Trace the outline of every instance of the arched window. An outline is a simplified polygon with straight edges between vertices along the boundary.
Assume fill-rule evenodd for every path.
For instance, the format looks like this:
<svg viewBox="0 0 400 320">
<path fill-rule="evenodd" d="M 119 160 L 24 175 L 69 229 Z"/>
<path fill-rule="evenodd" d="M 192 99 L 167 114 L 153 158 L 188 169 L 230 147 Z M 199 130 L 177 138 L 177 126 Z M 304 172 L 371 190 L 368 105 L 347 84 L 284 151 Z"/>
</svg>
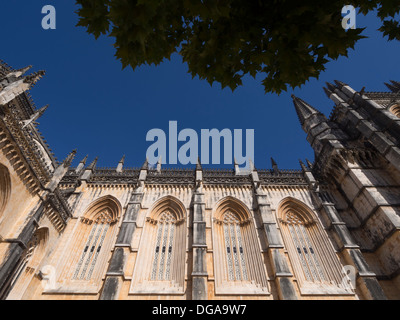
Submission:
<svg viewBox="0 0 400 320">
<path fill-rule="evenodd" d="M 279 208 L 279 221 L 285 245 L 288 251 L 289 257 L 302 294 L 347 294 L 352 293 L 350 289 L 343 285 L 343 279 L 342 266 L 327 235 L 320 224 L 318 220 L 314 218 L 312 211 L 299 201 L 291 198 L 283 201 Z"/>
<path fill-rule="evenodd" d="M 268 294 L 267 276 L 265 267 L 263 263 L 261 249 L 253 220 L 248 210 L 246 210 L 245 206 L 235 199 L 227 198 L 221 202 L 214 214 L 213 225 L 214 261 L 214 265 L 216 284 L 216 294 Z"/>
<path fill-rule="evenodd" d="M 2 216 L 8 201 L 10 197 L 11 191 L 11 182 L 10 175 L 9 171 L 4 165 L 0 164 L 0 222 L 2 217 Z"/>
<path fill-rule="evenodd" d="M 62 284 L 63 289 L 69 288 L 72 291 L 98 292 L 102 277 L 105 273 L 107 268 L 107 262 L 111 254 L 112 246 L 115 240 L 117 229 L 117 224 L 121 211 L 121 207 L 117 199 L 111 196 L 107 196 L 99 199 L 89 206 L 84 215 L 80 218 L 76 229 L 73 234 L 71 241 L 68 247 L 66 259 L 61 258 L 59 265 L 63 267 L 61 272 L 58 277 L 58 282 Z"/>
<path fill-rule="evenodd" d="M 7 297 L 8 300 L 20 300 L 25 292 L 34 275 L 38 272 L 38 269 L 42 260 L 44 256 L 49 232 L 48 233 L 48 228 L 39 228 L 34 234 L 32 238 L 28 244 L 26 249 L 12 278 L 9 287 L 9 293 Z"/>
<path fill-rule="evenodd" d="M 184 206 L 178 199 L 168 196 L 158 201 L 147 217 L 143 231 L 130 292 L 134 293 L 163 294 L 161 293 L 178 294 L 183 294 L 185 285 L 186 247 L 186 236 L 187 232 L 186 219 L 186 212 Z"/>
<path fill-rule="evenodd" d="M 389 111 L 395 115 L 396 116 L 400 118 L 400 106 L 397 104 L 393 105 L 389 108 Z"/>
</svg>

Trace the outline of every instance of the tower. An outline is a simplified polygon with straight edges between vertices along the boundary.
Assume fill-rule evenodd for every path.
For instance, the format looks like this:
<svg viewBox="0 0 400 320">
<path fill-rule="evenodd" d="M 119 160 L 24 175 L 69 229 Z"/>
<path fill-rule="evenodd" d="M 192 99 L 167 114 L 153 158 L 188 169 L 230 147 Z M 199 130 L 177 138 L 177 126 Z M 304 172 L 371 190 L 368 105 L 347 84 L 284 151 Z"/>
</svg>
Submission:
<svg viewBox="0 0 400 320">
<path fill-rule="evenodd" d="M 328 97 L 334 101 L 335 106 L 329 120 L 316 110 L 298 98 L 293 99 L 302 126 L 315 153 L 315 161 L 312 169 L 305 169 L 313 182 L 313 199 L 321 209 L 321 213 L 328 228 L 334 231 L 336 241 L 347 262 L 357 269 L 357 284 L 361 286 L 371 299 L 382 299 L 399 294 L 397 282 L 399 269 L 400 256 L 394 249 L 400 242 L 399 225 L 399 172 L 400 167 L 399 148 L 400 120 L 395 111 L 400 100 L 396 90 L 390 93 L 357 92 L 348 85 L 340 81 L 335 81 L 335 85 L 328 83 L 324 90 Z"/>
</svg>

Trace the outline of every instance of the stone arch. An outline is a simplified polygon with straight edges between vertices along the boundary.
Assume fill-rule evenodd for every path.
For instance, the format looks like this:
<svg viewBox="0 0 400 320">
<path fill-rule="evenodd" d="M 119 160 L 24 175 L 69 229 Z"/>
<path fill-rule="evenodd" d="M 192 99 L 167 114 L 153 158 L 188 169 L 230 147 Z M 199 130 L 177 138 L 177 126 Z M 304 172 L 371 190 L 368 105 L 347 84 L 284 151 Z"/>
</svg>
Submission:
<svg viewBox="0 0 400 320">
<path fill-rule="evenodd" d="M 0 165 L 0 220 L 2 216 L 8 202 L 10 198 L 11 192 L 11 181 L 10 174 L 8 168 L 1 164 Z"/>
<path fill-rule="evenodd" d="M 178 220 L 186 219 L 186 210 L 184 205 L 181 200 L 173 196 L 167 195 L 169 196 L 166 196 L 162 197 L 156 201 L 148 211 L 147 219 L 158 219 L 161 214 L 168 208 L 168 209 L 172 210 L 177 220 Z"/>
<path fill-rule="evenodd" d="M 302 294 L 352 294 L 350 288 L 346 287 L 343 282 L 342 266 L 329 238 L 312 209 L 301 201 L 291 197 L 287 197 L 282 200 L 278 207 L 278 220 L 282 235 L 300 290 Z"/>
<path fill-rule="evenodd" d="M 262 257 L 262 253 L 253 218 L 251 212 L 243 202 L 235 198 L 229 196 L 218 201 L 213 212 L 213 225 L 214 273 L 215 274 L 216 294 L 229 294 L 233 293 L 242 294 L 268 294 L 268 285 L 266 269 Z"/>
<path fill-rule="evenodd" d="M 101 221 L 107 221 L 110 223 L 115 223 L 118 219 L 122 211 L 122 207 L 118 199 L 110 195 L 108 195 L 100 198 L 91 203 L 86 209 L 83 215 L 82 220 L 88 223 L 91 223 Z"/>
<path fill-rule="evenodd" d="M 84 213 L 78 221 L 76 228 L 69 245 L 69 254 L 64 261 L 63 257 L 59 264 L 64 266 L 57 280 L 67 286 L 71 286 L 79 292 L 80 286 L 84 283 L 89 283 L 93 285 L 94 291 L 101 283 L 102 278 L 106 271 L 108 259 L 111 253 L 112 247 L 115 241 L 116 235 L 118 228 L 118 222 L 122 211 L 122 207 L 118 199 L 110 195 L 106 195 L 92 202 L 86 209 Z"/>
<path fill-rule="evenodd" d="M 133 279 L 130 291 L 136 293 L 161 294 L 165 293 L 174 294 L 183 294 L 185 285 L 186 250 L 187 226 L 187 213 L 185 207 L 181 201 L 175 197 L 171 196 L 166 196 L 157 200 L 148 211 L 139 247 L 138 256 L 135 266 Z"/>
</svg>

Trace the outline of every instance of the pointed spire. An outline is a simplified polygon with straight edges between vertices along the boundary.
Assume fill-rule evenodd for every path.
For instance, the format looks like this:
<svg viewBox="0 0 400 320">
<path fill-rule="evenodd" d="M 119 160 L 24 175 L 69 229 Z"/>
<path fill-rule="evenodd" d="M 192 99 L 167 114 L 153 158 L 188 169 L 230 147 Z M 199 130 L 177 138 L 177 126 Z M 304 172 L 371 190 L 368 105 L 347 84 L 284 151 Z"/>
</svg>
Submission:
<svg viewBox="0 0 400 320">
<path fill-rule="evenodd" d="M 161 173 L 159 172 L 161 172 L 162 164 L 162 156 L 160 156 L 157 163 L 157 172 Z"/>
<path fill-rule="evenodd" d="M 48 104 L 46 105 L 37 111 L 38 113 L 38 118 L 42 116 L 47 109 L 48 109 L 49 105 Z"/>
<path fill-rule="evenodd" d="M 271 157 L 271 161 L 272 167 L 275 173 L 278 173 L 279 171 L 278 165 L 277 164 L 275 160 Z"/>
<path fill-rule="evenodd" d="M 330 98 L 333 93 L 333 92 L 328 89 L 324 87 L 323 88 L 323 89 L 328 98 Z"/>
<path fill-rule="evenodd" d="M 32 68 L 31 64 L 30 66 L 13 71 L 11 71 L 8 73 L 7 73 L 5 77 L 8 78 L 15 77 L 17 78 L 21 76 L 26 73 L 26 72 Z"/>
<path fill-rule="evenodd" d="M 328 90 L 333 92 L 338 88 L 336 87 L 332 84 L 328 82 L 325 82 Z"/>
<path fill-rule="evenodd" d="M 87 168 L 87 170 L 94 170 L 96 167 L 98 159 L 98 157 L 96 157 L 93 161 Z"/>
<path fill-rule="evenodd" d="M 86 155 L 84 159 L 82 159 L 80 163 L 83 163 L 81 164 L 85 165 L 88 158 L 88 155 Z"/>
<path fill-rule="evenodd" d="M 88 156 L 87 154 L 86 157 L 82 160 L 80 162 L 77 167 L 75 171 L 77 173 L 81 171 L 84 167 L 86 163 Z"/>
<path fill-rule="evenodd" d="M 303 171 L 308 171 L 308 170 L 304 163 L 303 163 L 301 159 L 299 159 L 299 162 L 301 167 Z"/>
<path fill-rule="evenodd" d="M 149 168 L 148 158 L 147 157 L 141 169 L 144 170 L 148 170 Z"/>
<path fill-rule="evenodd" d="M 71 164 L 77 152 L 76 148 L 75 150 L 74 150 L 69 154 L 65 160 L 64 159 L 63 165 L 65 168 L 71 166 Z"/>
<path fill-rule="evenodd" d="M 399 89 L 400 89 L 400 82 L 394 80 L 390 80 L 390 81 L 393 85 Z"/>
<path fill-rule="evenodd" d="M 310 160 L 306 159 L 307 164 L 310 169 L 314 168 L 313 167 L 313 165 Z"/>
<path fill-rule="evenodd" d="M 311 115 L 316 114 L 321 114 L 318 110 L 313 107 L 301 99 L 293 95 L 292 96 L 293 102 L 301 125 L 303 125 L 306 119 L 308 119 Z"/>
<path fill-rule="evenodd" d="M 45 71 L 41 70 L 25 77 L 24 79 L 24 83 L 27 83 L 31 85 L 32 86 L 45 75 Z"/>
<path fill-rule="evenodd" d="M 200 162 L 200 157 L 198 157 L 196 166 L 196 170 L 200 170 L 198 171 L 202 170 L 201 161 Z"/>
<path fill-rule="evenodd" d="M 47 105 L 43 107 L 35 112 L 30 118 L 30 119 L 22 121 L 20 122 L 23 124 L 22 129 L 23 129 L 30 124 L 35 121 L 43 115 L 46 110 L 49 106 L 50 105 Z"/>
<path fill-rule="evenodd" d="M 121 173 L 122 171 L 125 160 L 125 155 L 123 155 L 123 156 L 119 162 L 117 166 L 116 171 L 117 172 Z"/>
<path fill-rule="evenodd" d="M 392 91 L 394 93 L 396 93 L 400 91 L 400 87 L 398 88 L 395 86 L 391 84 L 385 82 L 384 84 L 388 87 L 388 89 Z"/>
<path fill-rule="evenodd" d="M 342 89 L 343 86 L 347 86 L 349 85 L 343 82 L 338 80 L 334 80 L 335 83 L 339 89 Z"/>
</svg>

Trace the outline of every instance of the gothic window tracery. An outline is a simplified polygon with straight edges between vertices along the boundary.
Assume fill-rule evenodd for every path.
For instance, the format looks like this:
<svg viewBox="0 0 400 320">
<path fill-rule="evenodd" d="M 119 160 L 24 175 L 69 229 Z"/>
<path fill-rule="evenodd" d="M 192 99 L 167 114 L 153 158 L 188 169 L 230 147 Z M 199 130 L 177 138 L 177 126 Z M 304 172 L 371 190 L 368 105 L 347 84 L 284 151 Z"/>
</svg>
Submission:
<svg viewBox="0 0 400 320">
<path fill-rule="evenodd" d="M 263 263 L 261 249 L 256 232 L 254 222 L 249 213 L 242 204 L 229 197 L 224 201 L 222 201 L 215 211 L 213 221 L 214 264 L 217 294 L 228 294 L 233 291 L 245 294 L 268 294 L 268 289 L 267 280 L 265 267 Z"/>
<path fill-rule="evenodd" d="M 152 269 L 151 280 L 170 280 L 171 262 L 171 257 L 173 253 L 173 249 L 175 228 L 176 220 L 172 214 L 168 210 L 162 214 L 162 215 L 158 223 L 157 232 L 157 237 L 153 263 Z"/>
<path fill-rule="evenodd" d="M 329 239 L 318 220 L 314 218 L 310 210 L 297 200 L 292 199 L 288 199 L 282 202 L 279 211 L 279 218 L 282 234 L 296 278 L 303 294 L 323 294 L 327 292 L 341 294 L 349 293 L 349 288 L 342 285 L 343 280 L 342 267 L 339 260 Z"/>
<path fill-rule="evenodd" d="M 139 248 L 137 261 L 135 264 L 134 275 L 130 292 L 137 293 L 183 293 L 185 284 L 186 248 L 187 221 L 184 207 L 177 199 L 168 196 L 158 201 L 147 217 Z"/>
<path fill-rule="evenodd" d="M 79 284 L 83 282 L 92 284 L 94 288 L 99 285 L 104 274 L 107 268 L 108 259 L 111 253 L 111 249 L 116 236 L 118 219 L 120 214 L 121 208 L 116 199 L 110 196 L 106 196 L 96 201 L 90 205 L 83 216 L 78 220 L 76 228 L 66 252 L 66 257 L 61 257 L 60 263 L 62 272 L 59 275 L 58 280 L 62 285 L 79 291 Z"/>
</svg>

